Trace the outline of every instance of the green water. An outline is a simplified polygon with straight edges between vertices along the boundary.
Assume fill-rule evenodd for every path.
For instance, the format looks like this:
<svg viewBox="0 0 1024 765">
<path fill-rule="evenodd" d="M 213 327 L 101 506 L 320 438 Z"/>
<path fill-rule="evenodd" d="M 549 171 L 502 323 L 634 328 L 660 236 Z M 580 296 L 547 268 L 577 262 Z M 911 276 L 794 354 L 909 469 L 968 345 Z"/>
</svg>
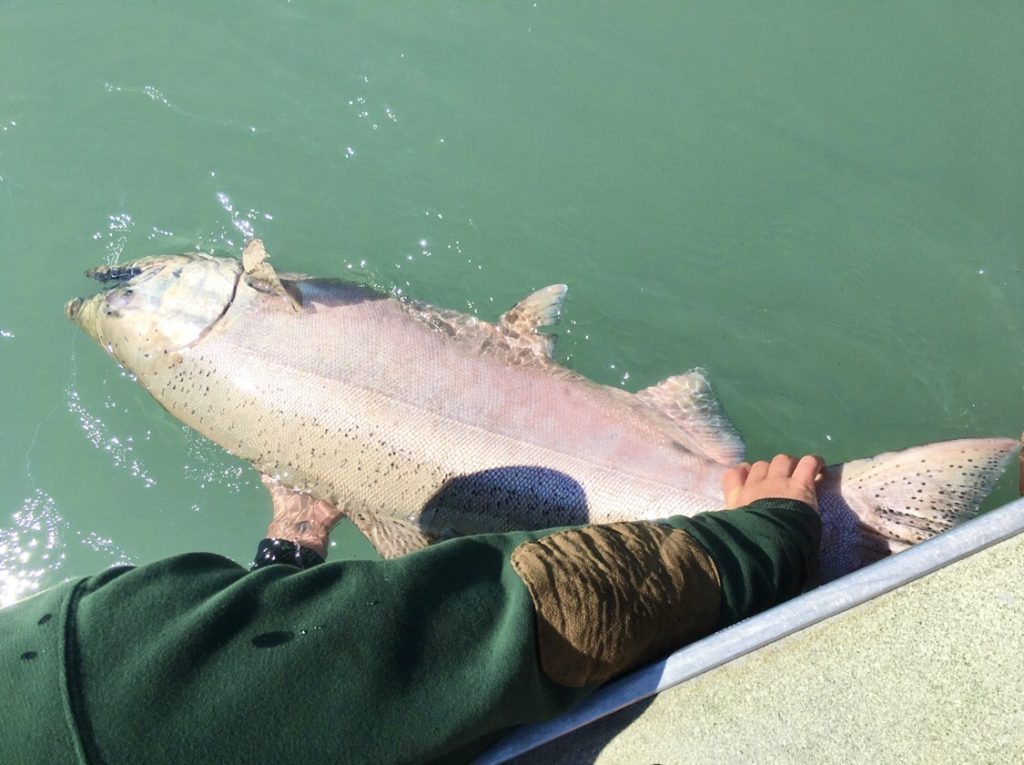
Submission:
<svg viewBox="0 0 1024 765">
<path fill-rule="evenodd" d="M 0 2 L 0 246 L 4 288 L 0 311 L 0 602 L 119 561 L 141 562 L 196 548 L 248 561 L 270 510 L 253 471 L 177 424 L 62 315 L 66 299 L 93 291 L 81 272 L 99 263 L 198 248 L 237 254 L 247 234 L 262 236 L 281 269 L 331 276 L 351 271 L 408 295 L 492 318 L 533 289 L 557 281 L 571 285 L 559 351 L 568 364 L 599 381 L 635 389 L 703 364 L 756 457 L 780 450 L 821 452 L 833 462 L 923 442 L 970 435 L 1016 435 L 1024 425 L 1024 45 L 1024 5 L 1015 2 L 799 3 L 577 3 L 47 2 Z M 1016 475 L 1002 483 L 989 505 L 1012 498 Z"/>
</svg>

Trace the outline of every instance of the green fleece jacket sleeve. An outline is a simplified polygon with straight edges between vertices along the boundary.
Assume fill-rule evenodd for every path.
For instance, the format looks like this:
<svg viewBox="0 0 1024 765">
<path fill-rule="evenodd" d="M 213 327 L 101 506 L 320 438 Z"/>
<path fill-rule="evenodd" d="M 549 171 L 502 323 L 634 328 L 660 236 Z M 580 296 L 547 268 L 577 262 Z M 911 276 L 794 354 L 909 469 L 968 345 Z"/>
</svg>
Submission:
<svg viewBox="0 0 1024 765">
<path fill-rule="evenodd" d="M 542 531 L 462 537 L 392 561 L 332 561 L 307 570 L 276 564 L 251 572 L 219 555 L 192 553 L 71 582 L 0 612 L 0 649 L 5 650 L 0 689 L 12 728 L 0 737 L 0 761 L 125 763 L 236 762 L 412 762 L 468 760 L 510 727 L 555 716 L 588 695 L 594 687 L 569 688 L 551 681 L 538 660 L 536 613 L 529 592 L 510 562 L 515 547 L 553 533 Z M 747 616 L 799 591 L 817 537 L 810 509 L 794 502 L 665 521 L 688 531 L 714 558 L 723 581 L 723 623 Z M 34 745 L 39 730 L 61 732 Z"/>
<path fill-rule="evenodd" d="M 718 628 L 723 628 L 784 601 L 800 593 L 806 587 L 821 540 L 821 522 L 819 514 L 803 502 L 781 499 L 764 499 L 738 510 L 702 513 L 690 518 L 675 517 L 668 520 L 669 525 L 685 530 L 695 538 L 713 559 L 721 579 L 722 597 Z"/>
</svg>

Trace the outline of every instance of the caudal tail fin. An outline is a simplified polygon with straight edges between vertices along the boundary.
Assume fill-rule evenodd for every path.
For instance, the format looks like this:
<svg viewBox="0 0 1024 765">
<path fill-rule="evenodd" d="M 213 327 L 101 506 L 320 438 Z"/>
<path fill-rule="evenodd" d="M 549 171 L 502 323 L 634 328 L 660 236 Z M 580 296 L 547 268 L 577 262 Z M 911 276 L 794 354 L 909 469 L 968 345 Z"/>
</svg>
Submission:
<svg viewBox="0 0 1024 765">
<path fill-rule="evenodd" d="M 823 563 L 833 570 L 826 578 L 832 578 L 929 538 L 975 515 L 984 499 L 1022 446 L 1019 440 L 1004 438 L 977 438 L 934 443 L 848 462 L 829 469 L 829 477 L 819 489 L 825 537 L 823 541 Z"/>
</svg>

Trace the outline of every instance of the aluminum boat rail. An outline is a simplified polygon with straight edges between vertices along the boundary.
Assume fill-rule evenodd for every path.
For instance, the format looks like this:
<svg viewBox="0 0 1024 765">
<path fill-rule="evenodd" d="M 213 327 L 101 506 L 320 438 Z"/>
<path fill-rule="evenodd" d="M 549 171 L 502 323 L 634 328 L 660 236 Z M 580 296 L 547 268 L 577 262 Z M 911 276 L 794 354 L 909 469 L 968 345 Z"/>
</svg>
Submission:
<svg viewBox="0 0 1024 765">
<path fill-rule="evenodd" d="M 567 734 L 628 706 L 679 684 L 726 663 L 923 577 L 1024 531 L 1024 497 L 989 512 L 901 553 L 860 570 L 680 649 L 663 661 L 638 670 L 603 687 L 580 706 L 548 722 L 520 727 L 498 742 L 477 760 L 478 765 L 501 763 Z"/>
</svg>

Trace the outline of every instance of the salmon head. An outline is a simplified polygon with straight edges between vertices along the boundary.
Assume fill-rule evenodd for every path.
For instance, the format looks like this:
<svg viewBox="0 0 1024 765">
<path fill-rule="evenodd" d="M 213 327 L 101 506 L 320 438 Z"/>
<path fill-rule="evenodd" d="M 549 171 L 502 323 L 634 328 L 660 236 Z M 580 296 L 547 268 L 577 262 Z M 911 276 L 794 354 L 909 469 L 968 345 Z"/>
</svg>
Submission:
<svg viewBox="0 0 1024 765">
<path fill-rule="evenodd" d="M 200 253 L 147 257 L 126 263 L 100 266 L 85 273 L 108 287 L 101 292 L 88 298 L 75 298 L 64 306 L 67 316 L 93 338 L 123 365 L 132 370 L 146 366 L 147 362 L 190 345 L 206 334 L 231 305 L 243 268 L 237 260 L 214 257 Z"/>
</svg>

